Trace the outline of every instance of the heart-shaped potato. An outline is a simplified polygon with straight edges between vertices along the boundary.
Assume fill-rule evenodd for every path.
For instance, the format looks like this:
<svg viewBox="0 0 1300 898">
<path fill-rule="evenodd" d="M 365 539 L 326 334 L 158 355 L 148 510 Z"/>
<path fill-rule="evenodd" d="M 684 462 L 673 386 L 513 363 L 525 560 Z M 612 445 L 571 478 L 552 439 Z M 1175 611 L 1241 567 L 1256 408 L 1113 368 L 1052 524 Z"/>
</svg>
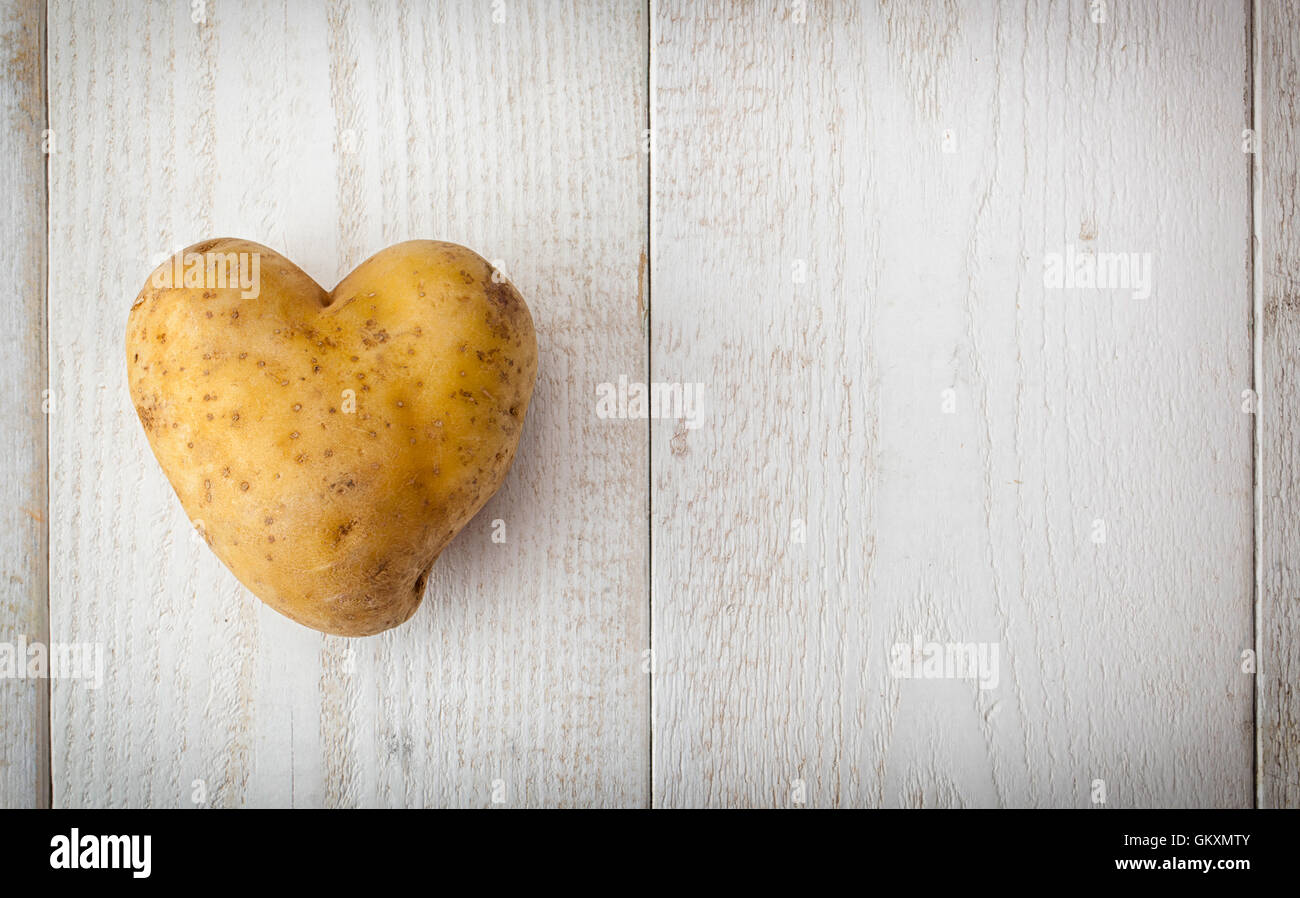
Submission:
<svg viewBox="0 0 1300 898">
<path fill-rule="evenodd" d="M 444 547 L 496 491 L 512 462 L 535 381 L 538 354 L 532 320 L 521 295 L 478 254 L 452 243 L 425 241 L 401 243 L 372 256 L 329 293 L 283 256 L 248 240 L 218 239 L 190 246 L 154 271 L 130 310 L 125 352 L 132 399 L 153 451 L 191 519 L 233 574 L 272 608 L 313 629 L 349 637 L 379 633 L 409 619 L 422 599 L 430 568 Z"/>
</svg>

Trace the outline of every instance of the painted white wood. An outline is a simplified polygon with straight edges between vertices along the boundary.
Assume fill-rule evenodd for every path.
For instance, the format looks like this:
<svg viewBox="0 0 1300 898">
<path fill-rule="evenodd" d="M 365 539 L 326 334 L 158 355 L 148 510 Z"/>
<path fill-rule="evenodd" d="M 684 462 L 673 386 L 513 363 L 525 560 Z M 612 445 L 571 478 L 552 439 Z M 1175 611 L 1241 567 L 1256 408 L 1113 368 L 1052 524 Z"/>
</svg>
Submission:
<svg viewBox="0 0 1300 898">
<path fill-rule="evenodd" d="M 0 479 L 0 639 L 25 669 L 24 644 L 48 640 L 46 558 L 46 396 L 45 297 L 44 4 L 13 0 L 1 0 L 0 5 L 0 277 L 9 289 L 0 307 L 0 332 L 5 336 L 0 361 L 5 388 L 0 393 L 0 453 L 6 475 Z M 48 684 L 40 679 L 0 679 L 0 808 L 48 806 Z"/>
<path fill-rule="evenodd" d="M 1240 655 L 1253 645 L 1252 428 L 1242 395 L 1252 381 L 1248 164 L 1248 6 L 1216 3 L 1108 3 L 1101 23 L 1089 3 L 713 5 L 557 3 L 211 3 L 198 23 L 189 4 L 55 2 L 50 9 L 50 112 L 58 148 L 50 172 L 50 624 L 55 640 L 99 642 L 109 654 L 104 688 L 53 683 L 53 801 L 65 806 L 401 805 L 619 805 L 1089 806 L 1102 781 L 1108 806 L 1243 806 L 1253 801 L 1252 683 Z M 507 485 L 437 563 L 426 604 L 408 626 L 369 641 L 325 638 L 278 618 L 244 591 L 195 537 L 148 449 L 125 392 L 121 348 L 126 312 L 156 253 L 230 234 L 281 248 L 327 287 L 374 250 L 412 236 L 451 238 L 499 260 L 533 307 L 542 353 L 539 390 Z M 1296 805 L 1294 533 L 1289 517 L 1295 321 L 1289 305 L 1293 32 L 1259 43 L 1256 110 L 1264 139 L 1256 183 L 1260 310 L 1259 797 L 1264 804 Z M 43 506 L 44 419 L 32 409 L 45 377 L 38 339 L 10 358 L 14 461 L 5 560 L 31 573 L 30 590 L 6 592 L 0 627 L 43 628 L 40 522 L 17 512 Z M 651 380 L 705 384 L 704 426 L 661 420 L 646 424 L 595 417 L 595 384 L 645 376 L 648 307 Z M 21 695 L 0 685 L 0 743 L 22 761 L 0 765 L 0 804 L 41 801 L 41 692 Z M 997 644 L 999 685 L 891 676 L 890 647 L 912 639 Z M 1045 289 L 1043 258 L 1068 249 L 1151 254 L 1152 291 Z M 0 186 L 31 217 L 31 133 L 5 128 Z M 647 529 L 653 533 L 654 676 L 640 673 L 648 644 Z M 0 114 L 23 125 L 25 83 L 5 81 Z M 0 259 L 28 272 L 42 247 L 9 240 Z M 651 196 L 641 142 L 649 104 L 655 133 Z M 11 334 L 39 319 L 17 302 L 2 313 Z M 1256 27 L 1295 27 L 1263 0 Z M 490 542 L 495 518 L 506 522 L 507 544 Z"/>
<path fill-rule="evenodd" d="M 653 7 L 652 379 L 705 384 L 708 420 L 695 431 L 666 419 L 652 423 L 654 801 L 665 806 L 1090 806 L 1103 788 L 1107 806 L 1249 806 L 1252 801 L 1252 678 L 1240 669 L 1240 654 L 1252 646 L 1252 426 L 1240 393 L 1251 386 L 1247 163 L 1239 144 L 1246 117 L 1247 7 L 1213 2 L 1107 4 L 1106 22 L 1092 22 L 1089 3 L 702 4 L 656 0 Z M 1000 684 L 983 691 L 971 680 L 892 677 L 890 647 L 917 637 L 938 642 L 998 644 Z M 1046 289 L 1044 256 L 1068 249 L 1151 254 L 1152 291 Z"/>
<path fill-rule="evenodd" d="M 103 643 L 109 655 L 106 682 L 98 692 L 60 681 L 53 691 L 53 801 L 60 806 L 213 806 L 637 805 L 648 798 L 648 681 L 640 669 L 648 638 L 645 424 L 617 426 L 594 416 L 593 384 L 645 368 L 640 287 L 646 248 L 645 13 L 634 7 L 597 9 L 583 3 L 208 3 L 205 21 L 193 22 L 191 4 L 81 3 L 58 0 L 50 8 L 50 114 L 62 143 L 51 170 L 51 371 L 61 409 L 51 428 L 51 616 L 64 638 Z M 156 255 L 213 236 L 243 236 L 279 248 L 327 287 L 383 246 L 418 236 L 454 240 L 497 260 L 530 304 L 540 339 L 539 383 L 516 461 L 503 489 L 439 558 L 423 608 L 405 626 L 370 640 L 328 638 L 296 626 L 257 603 L 197 540 L 147 446 L 126 392 L 122 346 L 126 314 Z M 505 522 L 506 543 L 491 541 L 495 519 Z"/>
<path fill-rule="evenodd" d="M 1259 683 L 1258 688 L 1259 806 L 1273 808 L 1300 808 L 1300 522 L 1297 518 L 1297 499 L 1300 495 L 1300 260 L 1297 156 L 1300 152 L 1297 93 L 1300 88 L 1300 21 L 1292 4 L 1262 0 L 1256 6 L 1256 119 L 1259 138 L 1255 221 L 1259 262 L 1256 289 L 1260 299 L 1259 369 L 1260 375 L 1259 462 L 1260 526 L 1257 549 L 1259 556 Z"/>
</svg>

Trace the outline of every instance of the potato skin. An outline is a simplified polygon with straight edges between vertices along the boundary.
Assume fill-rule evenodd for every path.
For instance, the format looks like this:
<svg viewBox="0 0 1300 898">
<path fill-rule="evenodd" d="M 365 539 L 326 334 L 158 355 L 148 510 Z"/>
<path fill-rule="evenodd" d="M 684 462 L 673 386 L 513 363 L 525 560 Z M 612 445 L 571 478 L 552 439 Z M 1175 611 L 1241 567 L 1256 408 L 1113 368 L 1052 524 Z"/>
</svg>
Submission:
<svg viewBox="0 0 1300 898">
<path fill-rule="evenodd" d="M 132 306 L 127 325 L 126 356 L 131 397 L 153 450 L 186 511 L 219 557 L 244 585 L 277 611 L 315 630 L 349 637 L 377 634 L 409 619 L 421 601 L 430 568 L 442 550 L 499 487 L 513 459 L 535 381 L 538 350 L 531 316 L 521 296 L 476 253 L 452 243 L 415 240 L 390 247 L 365 261 L 328 294 L 289 260 L 258 243 L 221 238 L 189 246 L 182 254 L 260 254 L 260 294 L 249 299 L 235 286 L 157 286 L 154 272 Z"/>
</svg>

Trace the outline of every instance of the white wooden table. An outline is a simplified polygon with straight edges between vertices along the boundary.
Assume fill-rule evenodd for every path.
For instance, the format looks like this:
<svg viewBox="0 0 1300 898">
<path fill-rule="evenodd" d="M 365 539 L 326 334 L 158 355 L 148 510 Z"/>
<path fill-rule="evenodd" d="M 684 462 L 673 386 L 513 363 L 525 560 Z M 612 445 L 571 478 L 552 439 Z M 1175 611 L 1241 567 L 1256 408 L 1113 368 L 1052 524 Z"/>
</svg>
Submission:
<svg viewBox="0 0 1300 898">
<path fill-rule="evenodd" d="M 0 639 L 102 645 L 105 681 L 0 679 L 0 805 L 113 806 L 1299 806 L 1300 798 L 1300 479 L 1300 241 L 1296 236 L 1300 13 L 1280 0 L 857 3 L 529 2 L 92 2 L 0 0 L 0 153 L 4 358 Z M 502 490 L 441 557 L 417 617 L 378 638 L 327 638 L 279 617 L 245 591 L 197 538 L 150 452 L 127 395 L 122 348 L 127 311 L 156 256 L 216 235 L 271 244 L 328 287 L 375 250 L 410 237 L 453 239 L 500 263 L 530 304 L 539 333 L 541 373 L 518 459 Z M 620 379 L 705 385 L 703 424 L 599 418 L 596 387 Z M 912 640 L 997 646 L 999 683 L 896 677 L 891 652 Z M 1149 260 L 1151 289 L 1055 289 L 1044 282 L 1050 259 L 1091 251 Z"/>
</svg>

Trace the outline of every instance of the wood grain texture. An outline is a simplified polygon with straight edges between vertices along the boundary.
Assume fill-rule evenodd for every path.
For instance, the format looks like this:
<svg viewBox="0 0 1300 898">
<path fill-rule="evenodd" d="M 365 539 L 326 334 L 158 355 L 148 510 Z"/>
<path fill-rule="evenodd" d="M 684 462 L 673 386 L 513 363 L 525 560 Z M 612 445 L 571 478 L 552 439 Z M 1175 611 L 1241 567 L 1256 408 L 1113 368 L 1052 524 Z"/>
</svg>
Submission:
<svg viewBox="0 0 1300 898">
<path fill-rule="evenodd" d="M 1249 806 L 1252 802 L 1252 680 L 1239 666 L 1252 637 L 1252 417 L 1240 407 L 1251 380 L 1247 162 L 1239 146 L 1246 116 L 1247 6 L 1221 3 L 1109 3 L 1106 22 L 1092 22 L 1088 4 L 810 4 L 734 4 L 709 5 L 657 0 L 653 8 L 652 379 L 706 384 L 709 417 L 696 431 L 670 419 L 652 422 L 654 801 L 665 806 L 1088 806 L 1102 793 L 1108 806 Z M 890 675 L 891 647 L 913 640 L 998 645 L 1000 682 L 990 690 L 964 679 L 904 679 Z M 1046 288 L 1045 259 L 1073 250 L 1151 254 L 1151 291 Z"/>
<path fill-rule="evenodd" d="M 49 622 L 53 640 L 101 644 L 108 664 L 102 689 L 68 681 L 0 685 L 0 804 L 56 806 L 155 806 L 1090 806 L 1228 806 L 1300 804 L 1300 613 L 1294 509 L 1300 315 L 1295 298 L 1296 21 L 1282 2 L 1108 2 L 1101 22 L 1090 4 L 822 3 L 556 2 L 128 2 L 56 1 L 50 5 L 49 384 L 55 413 L 45 420 L 41 7 L 0 1 L 8 76 L 0 86 L 0 188 L 7 212 L 0 262 L 21 294 L 0 312 L 12 342 L 6 407 L 5 588 L 0 634 L 46 635 L 45 434 L 49 424 Z M 542 354 L 538 387 L 516 464 L 503 489 L 438 561 L 423 608 L 408 625 L 374 639 L 344 640 L 304 630 L 258 604 L 201 544 L 153 459 L 126 394 L 122 344 L 127 308 L 156 257 L 204 237 L 232 235 L 271 244 L 328 287 L 375 250 L 413 236 L 456 240 L 498 261 L 532 306 Z M 598 419 L 594 388 L 619 378 L 705 385 L 704 425 Z M 997 646 L 999 684 L 893 676 L 890 651 L 913 639 Z M 1151 290 L 1047 288 L 1043 262 L 1066 251 L 1150 254 Z M 1261 138 L 1252 196 L 1242 132 L 1253 114 Z M 641 134 L 648 116 L 655 132 L 650 191 Z M 1259 649 L 1257 681 L 1241 668 L 1250 647 Z"/>
<path fill-rule="evenodd" d="M 204 21 L 192 21 L 190 4 L 56 2 L 50 11 L 51 116 L 62 143 L 51 172 L 51 368 L 61 408 L 51 432 L 51 612 L 56 633 L 107 647 L 107 675 L 102 690 L 56 681 L 53 695 L 54 801 L 63 806 L 188 806 L 198 797 L 215 806 L 633 805 L 648 796 L 648 682 L 640 667 L 647 641 L 646 427 L 613 425 L 593 415 L 593 385 L 646 366 L 638 284 L 646 245 L 644 12 L 609 3 L 209 3 Z M 211 236 L 241 236 L 273 246 L 328 287 L 374 251 L 407 238 L 429 237 L 459 241 L 498 263 L 531 305 L 541 349 L 539 380 L 517 459 L 503 489 L 440 557 L 423 606 L 409 624 L 369 640 L 327 638 L 281 619 L 245 591 L 195 537 L 150 452 L 126 394 L 122 342 L 127 310 L 157 255 Z M 506 543 L 491 541 L 496 519 L 505 522 Z"/>
<path fill-rule="evenodd" d="M 1256 7 L 1257 84 L 1255 113 L 1259 140 L 1255 222 L 1259 259 L 1256 288 L 1261 304 L 1258 369 L 1260 374 L 1259 463 L 1259 682 L 1258 687 L 1259 769 L 1259 805 L 1264 808 L 1300 808 L 1300 524 L 1296 509 L 1300 494 L 1300 272 L 1300 171 L 1297 167 L 1300 140 L 1300 18 L 1293 4 L 1261 0 Z"/>
<path fill-rule="evenodd" d="M 5 476 L 0 479 L 0 578 L 0 643 L 12 648 L 19 666 L 26 668 L 27 660 L 19 646 L 29 642 L 48 643 L 47 584 L 45 265 L 46 258 L 45 155 L 44 151 L 45 107 L 44 5 L 26 0 L 0 1 L 0 174 L 0 276 L 10 289 L 0 308 L 0 332 L 6 336 L 2 359 L 6 387 L 0 394 L 0 457 L 4 458 Z M 46 680 L 20 678 L 0 680 L 0 808 L 45 806 L 49 804 L 48 691 Z"/>
</svg>

